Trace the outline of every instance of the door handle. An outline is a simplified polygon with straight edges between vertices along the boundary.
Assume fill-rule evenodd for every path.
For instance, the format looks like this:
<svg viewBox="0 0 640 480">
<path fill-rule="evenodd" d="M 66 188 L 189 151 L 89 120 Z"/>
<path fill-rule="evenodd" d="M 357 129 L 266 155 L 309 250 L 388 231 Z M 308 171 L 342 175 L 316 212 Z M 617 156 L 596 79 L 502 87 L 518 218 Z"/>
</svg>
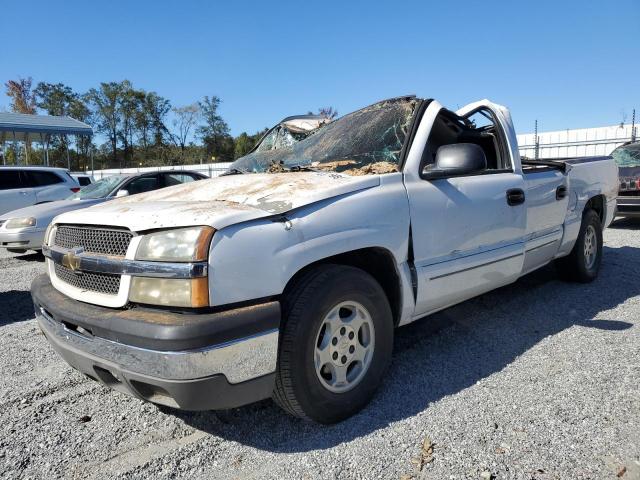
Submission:
<svg viewBox="0 0 640 480">
<path fill-rule="evenodd" d="M 506 196 L 508 205 L 513 206 L 519 205 L 525 203 L 525 194 L 523 190 L 518 188 L 514 188 L 516 189 L 511 189 L 506 192 Z"/>
<path fill-rule="evenodd" d="M 556 192 L 556 200 L 560 200 L 566 197 L 568 192 L 567 193 L 567 188 L 565 185 L 561 185 L 557 187 Z"/>
</svg>

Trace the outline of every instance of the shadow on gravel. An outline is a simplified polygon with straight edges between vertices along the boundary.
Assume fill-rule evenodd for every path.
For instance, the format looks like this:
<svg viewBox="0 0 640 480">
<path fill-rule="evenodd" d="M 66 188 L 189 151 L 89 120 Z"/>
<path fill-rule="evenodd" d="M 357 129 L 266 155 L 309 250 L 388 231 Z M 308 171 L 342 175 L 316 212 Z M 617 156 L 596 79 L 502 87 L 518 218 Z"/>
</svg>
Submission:
<svg viewBox="0 0 640 480">
<path fill-rule="evenodd" d="M 640 230 L 640 218 L 621 218 L 614 221 L 608 228 L 614 229 L 619 230 L 617 229 L 632 230 Z"/>
<path fill-rule="evenodd" d="M 14 257 L 13 258 L 18 260 L 30 262 L 42 262 L 46 261 L 44 255 L 40 252 L 31 252 L 33 253 L 24 254 L 20 254 Z"/>
<path fill-rule="evenodd" d="M 34 309 L 30 292 L 24 291 L 11 290 L 6 292 L 0 292 L 0 326 L 32 319 L 35 318 Z"/>
<path fill-rule="evenodd" d="M 628 299 L 640 295 L 640 284 L 637 280 L 637 273 L 640 268 L 640 249 L 629 247 L 614 248 L 605 247 L 604 258 L 599 278 L 591 284 L 572 284 L 559 281 L 553 267 L 549 266 L 524 277 L 517 282 L 396 330 L 393 363 L 378 394 L 362 412 L 337 425 L 323 426 L 299 420 L 284 413 L 270 400 L 224 412 L 171 412 L 187 424 L 221 438 L 273 452 L 300 452 L 331 447 L 357 438 L 395 422 L 419 414 L 429 415 L 429 404 L 456 393 L 503 369 L 542 340 L 571 327 L 584 327 L 616 333 L 632 327 L 631 323 L 610 319 L 605 320 L 595 319 L 599 313 L 614 308 Z"/>
</svg>

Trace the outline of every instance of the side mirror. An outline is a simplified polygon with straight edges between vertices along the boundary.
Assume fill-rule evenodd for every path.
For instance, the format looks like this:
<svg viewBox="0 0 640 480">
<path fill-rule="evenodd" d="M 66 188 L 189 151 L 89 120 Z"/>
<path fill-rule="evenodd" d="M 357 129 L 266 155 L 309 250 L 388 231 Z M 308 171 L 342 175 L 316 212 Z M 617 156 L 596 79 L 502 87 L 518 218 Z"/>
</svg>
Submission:
<svg viewBox="0 0 640 480">
<path fill-rule="evenodd" d="M 116 198 L 129 196 L 129 192 L 130 191 L 121 189 L 122 190 L 118 190 L 116 194 Z"/>
<path fill-rule="evenodd" d="M 422 173 L 423 178 L 431 180 L 436 179 L 469 174 L 486 169 L 487 163 L 485 154 L 481 147 L 475 144 L 467 143 L 461 143 L 457 144 L 445 145 L 438 148 L 436 153 L 435 164 L 432 168 L 425 167 Z"/>
</svg>

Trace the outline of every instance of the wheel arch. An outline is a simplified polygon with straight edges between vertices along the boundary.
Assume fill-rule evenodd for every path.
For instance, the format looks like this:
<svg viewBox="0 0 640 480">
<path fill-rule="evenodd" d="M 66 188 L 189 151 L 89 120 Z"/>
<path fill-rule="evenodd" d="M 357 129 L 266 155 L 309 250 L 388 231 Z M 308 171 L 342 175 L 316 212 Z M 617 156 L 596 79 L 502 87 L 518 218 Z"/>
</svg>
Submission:
<svg viewBox="0 0 640 480">
<path fill-rule="evenodd" d="M 598 215 L 603 226 L 604 226 L 606 217 L 606 199 L 603 194 L 599 194 L 592 197 L 587 201 L 584 208 L 583 213 L 590 209 L 594 210 Z"/>
<path fill-rule="evenodd" d="M 285 287 L 282 295 L 286 296 L 307 272 L 320 265 L 330 264 L 351 266 L 362 270 L 368 273 L 378 282 L 385 293 L 391 309 L 395 327 L 400 322 L 402 308 L 402 290 L 401 281 L 394 255 L 387 249 L 383 247 L 367 247 L 330 256 L 313 262 L 301 268 L 290 278 Z"/>
</svg>

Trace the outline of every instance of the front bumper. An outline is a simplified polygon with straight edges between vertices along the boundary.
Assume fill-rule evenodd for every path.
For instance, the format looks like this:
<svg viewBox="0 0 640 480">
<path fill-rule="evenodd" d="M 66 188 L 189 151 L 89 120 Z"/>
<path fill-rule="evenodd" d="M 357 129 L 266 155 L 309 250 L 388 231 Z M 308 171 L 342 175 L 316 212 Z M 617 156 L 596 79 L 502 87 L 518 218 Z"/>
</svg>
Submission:
<svg viewBox="0 0 640 480">
<path fill-rule="evenodd" d="M 273 389 L 276 367 L 280 313 L 279 302 L 273 302 L 216 313 L 192 314 L 172 313 L 160 310 L 131 309 L 121 310 L 95 306 L 73 300 L 54 290 L 46 274 L 36 278 L 31 286 L 38 324 L 54 349 L 70 365 L 91 378 L 117 390 L 145 400 L 187 410 L 204 410 L 236 407 L 269 397 Z"/>
<path fill-rule="evenodd" d="M 19 230 L 8 230 L 5 228 L 0 229 L 0 247 L 4 248 L 27 249 L 41 249 L 43 242 L 46 229 L 34 229 L 33 227 Z"/>
<path fill-rule="evenodd" d="M 617 211 L 616 215 L 624 217 L 640 217 L 640 196 L 618 196 L 617 201 Z"/>
</svg>

